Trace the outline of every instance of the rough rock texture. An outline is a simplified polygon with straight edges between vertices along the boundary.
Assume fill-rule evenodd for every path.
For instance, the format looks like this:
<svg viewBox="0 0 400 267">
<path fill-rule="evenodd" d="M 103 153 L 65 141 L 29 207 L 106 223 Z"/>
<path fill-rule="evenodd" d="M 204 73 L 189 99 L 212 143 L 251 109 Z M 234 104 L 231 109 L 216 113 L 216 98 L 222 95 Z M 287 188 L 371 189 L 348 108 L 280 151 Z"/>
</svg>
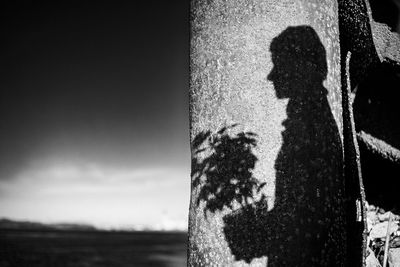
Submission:
<svg viewBox="0 0 400 267">
<path fill-rule="evenodd" d="M 399 18 L 396 18 L 399 16 L 400 6 L 397 7 L 396 8 L 396 4 L 400 5 L 400 1 L 393 1 L 371 0 L 365 0 L 367 5 L 370 24 L 374 43 L 377 53 L 379 57 L 380 61 L 386 61 L 397 62 L 398 65 L 400 65 L 400 32 L 396 32 L 396 24 L 400 25 L 398 24 Z"/>
<path fill-rule="evenodd" d="M 400 151 L 400 131 L 398 101 L 400 81 L 400 33 L 393 31 L 396 27 L 399 11 L 392 1 L 366 0 L 366 9 L 358 11 L 364 13 L 363 17 L 369 19 L 370 27 L 369 35 L 363 41 L 366 47 L 374 47 L 378 58 L 378 63 L 370 64 L 367 71 L 361 79 L 352 80 L 353 88 L 357 88 L 354 92 L 356 96 L 353 105 L 356 127 L 360 149 L 361 163 L 367 200 L 372 203 L 388 210 L 400 210 L 400 196 L 396 187 L 388 186 L 398 183 L 400 164 L 395 155 Z M 364 58 L 351 66 L 356 69 L 366 69 L 365 62 L 372 62 L 369 58 L 372 55 L 367 53 L 358 55 Z M 362 132 L 368 134 L 363 136 Z"/>
<path fill-rule="evenodd" d="M 196 266 L 309 266 L 344 266 L 346 258 L 346 224 L 344 217 L 342 127 L 340 58 L 338 24 L 338 7 L 335 1 L 307 0 L 298 1 L 280 0 L 237 0 L 233 1 L 213 0 L 191 0 L 190 102 L 192 157 L 192 189 L 189 218 L 189 266 Z"/>
<path fill-rule="evenodd" d="M 396 93 L 399 85 L 398 67 L 400 51 L 398 33 L 392 32 L 388 26 L 374 21 L 373 17 L 381 19 L 380 14 L 388 14 L 389 1 L 369 0 L 339 0 L 339 21 L 341 56 L 341 67 L 343 92 L 347 89 L 351 89 L 354 103 L 352 105 L 343 104 L 345 170 L 346 182 L 346 199 L 350 205 L 347 209 L 349 218 L 356 212 L 356 208 L 353 204 L 357 199 L 366 200 L 390 209 L 398 207 L 398 194 L 395 187 L 386 185 L 393 184 L 398 178 L 399 167 L 392 158 L 384 155 L 392 154 L 399 142 L 398 109 Z M 355 255 L 364 250 L 364 258 L 367 247 L 365 220 L 365 202 L 361 200 L 362 208 L 361 220 L 365 223 L 359 225 L 350 223 L 348 230 L 348 255 Z M 357 143 L 355 131 L 359 133 L 363 131 L 380 141 L 373 144 L 389 144 L 380 148 L 394 148 L 381 153 L 371 150 L 371 138 L 361 138 L 360 133 Z M 357 266 L 360 256 L 350 259 L 350 266 Z M 351 59 L 348 65 L 344 65 L 344 58 L 351 53 Z M 359 168 L 361 159 L 362 177 Z M 354 119 L 350 117 L 354 108 Z M 376 13 L 377 9 L 385 11 Z M 359 141 L 361 149 L 357 150 Z M 398 11 L 392 8 L 395 13 Z"/>
<path fill-rule="evenodd" d="M 388 253 L 387 258 L 389 267 L 393 267 L 400 266 L 400 216 L 388 211 L 386 213 L 384 209 L 367 204 L 368 212 L 367 211 L 368 233 L 368 248 L 367 267 L 377 267 L 383 266 L 385 251 L 385 245 L 388 241 Z"/>
</svg>

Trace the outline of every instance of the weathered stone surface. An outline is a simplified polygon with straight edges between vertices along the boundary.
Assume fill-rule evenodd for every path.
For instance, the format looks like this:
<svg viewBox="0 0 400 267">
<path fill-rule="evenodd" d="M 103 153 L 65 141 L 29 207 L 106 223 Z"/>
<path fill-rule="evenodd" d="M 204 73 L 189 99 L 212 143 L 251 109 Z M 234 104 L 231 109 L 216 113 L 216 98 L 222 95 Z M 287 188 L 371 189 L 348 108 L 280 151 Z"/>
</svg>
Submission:
<svg viewBox="0 0 400 267">
<path fill-rule="evenodd" d="M 190 103 L 192 155 L 192 188 L 189 224 L 189 266 L 200 266 L 270 266 L 345 266 L 345 230 L 343 194 L 342 114 L 341 103 L 340 57 L 338 25 L 338 8 L 335 1 L 305 0 L 301 1 L 249 0 L 224 1 L 220 0 L 193 0 L 191 6 Z"/>
<path fill-rule="evenodd" d="M 388 258 L 389 267 L 395 267 L 400 266 L 400 248 L 392 248 L 394 249 L 389 249 L 389 253 Z"/>
<path fill-rule="evenodd" d="M 366 267 L 381 267 L 381 265 L 378 260 L 375 256 L 373 252 L 369 247 L 368 249 L 368 255 L 366 259 Z"/>
<path fill-rule="evenodd" d="M 393 161 L 388 159 L 393 159 L 392 155 L 399 142 L 399 129 L 397 121 L 397 100 L 396 93 L 398 86 L 398 65 L 400 52 L 399 47 L 399 33 L 392 32 L 388 26 L 374 21 L 373 16 L 377 17 L 376 8 L 386 9 L 390 1 L 368 0 L 338 0 L 339 6 L 339 26 L 342 61 L 342 76 L 345 72 L 343 63 L 347 54 L 351 52 L 351 59 L 347 69 L 348 75 L 342 79 L 342 86 L 347 86 L 352 92 L 354 103 L 347 108 L 343 103 L 345 168 L 346 184 L 346 196 L 352 204 L 357 197 L 362 200 L 366 198 L 374 203 L 389 209 L 396 208 L 398 201 L 396 188 L 384 186 L 396 182 L 399 166 Z M 348 246 L 349 250 L 348 255 L 355 255 L 354 260 L 360 257 L 356 255 L 360 250 L 366 252 L 366 223 L 364 219 L 364 226 L 351 223 L 348 232 L 349 241 Z M 382 141 L 378 144 L 389 144 L 384 148 L 390 148 L 389 152 L 379 153 L 370 149 L 371 142 L 365 143 L 366 139 L 359 138 L 359 149 L 352 148 L 358 148 L 354 127 L 346 127 L 351 124 L 346 122 L 353 107 L 356 132 L 364 131 Z M 356 209 L 351 205 L 347 209 L 349 219 Z M 389 11 L 397 12 L 396 8 Z M 365 208 L 362 209 L 365 218 Z M 369 3 L 373 4 L 371 9 Z M 361 173 L 360 168 L 363 174 L 361 179 Z M 361 234 L 365 238 L 360 238 Z M 353 252 L 349 251 L 353 248 Z"/>
<path fill-rule="evenodd" d="M 400 166 L 398 158 L 400 147 L 400 125 L 398 121 L 398 90 L 400 83 L 400 35 L 395 30 L 397 25 L 399 11 L 395 4 L 400 2 L 396 1 L 364 0 L 339 0 L 340 28 L 340 37 L 342 55 L 348 52 L 353 52 L 349 70 L 352 89 L 355 96 L 353 106 L 355 123 L 360 151 L 361 166 L 366 197 L 369 202 L 389 210 L 400 208 L 399 195 L 395 187 L 386 185 L 397 183 Z"/>
<path fill-rule="evenodd" d="M 342 53 L 342 60 L 346 57 L 346 52 L 351 52 L 350 73 L 352 89 L 360 83 L 376 65 L 380 63 L 379 56 L 377 53 L 374 43 L 371 28 L 370 16 L 368 12 L 367 6 L 364 0 L 338 0 L 340 21 L 340 42 Z"/>
<path fill-rule="evenodd" d="M 388 221 L 384 221 L 386 222 L 381 222 L 375 225 L 373 229 L 372 229 L 370 233 L 370 237 L 371 239 L 380 238 L 384 238 L 386 235 L 387 231 L 391 232 L 389 233 L 391 234 L 397 231 L 398 227 L 398 223 L 394 222 L 390 224 L 390 228 L 388 229 Z"/>
<path fill-rule="evenodd" d="M 388 242 L 388 260 L 389 266 L 399 266 L 400 261 L 400 216 L 389 211 L 386 213 L 384 209 L 367 204 L 368 210 L 368 223 L 369 221 L 368 230 L 368 237 L 367 260 L 366 258 L 367 267 L 371 264 L 376 264 L 378 261 L 379 266 L 384 265 L 386 242 Z"/>
<path fill-rule="evenodd" d="M 388 25 L 384 22 L 390 22 L 388 21 L 376 21 L 374 18 L 378 19 L 378 11 L 389 13 L 389 8 L 391 14 L 385 14 L 394 18 L 399 16 L 400 6 L 399 0 L 393 1 L 365 0 L 368 10 L 368 14 L 371 27 L 371 31 L 374 43 L 375 48 L 381 62 L 386 61 L 393 61 L 398 63 L 396 64 L 400 64 L 400 32 L 396 32 L 396 28 L 391 28 L 391 25 Z M 397 18 L 398 21 L 393 23 L 400 27 L 400 18 Z M 378 10 L 379 8 L 382 9 L 387 9 L 385 10 Z"/>
</svg>

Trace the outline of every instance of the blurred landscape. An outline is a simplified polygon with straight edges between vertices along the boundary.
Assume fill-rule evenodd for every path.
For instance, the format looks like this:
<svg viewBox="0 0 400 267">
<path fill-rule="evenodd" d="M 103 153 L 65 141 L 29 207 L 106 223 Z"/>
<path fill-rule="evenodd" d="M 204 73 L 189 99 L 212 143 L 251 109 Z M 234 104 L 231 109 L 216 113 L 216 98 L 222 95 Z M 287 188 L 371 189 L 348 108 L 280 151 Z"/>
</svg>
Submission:
<svg viewBox="0 0 400 267">
<path fill-rule="evenodd" d="M 82 267 L 86 266 L 103 267 L 153 266 L 186 266 L 186 253 L 187 233 L 176 231 L 119 231 L 99 230 L 90 225 L 68 224 L 44 224 L 29 222 L 18 222 L 6 219 L 0 219 L 0 267 Z"/>
</svg>

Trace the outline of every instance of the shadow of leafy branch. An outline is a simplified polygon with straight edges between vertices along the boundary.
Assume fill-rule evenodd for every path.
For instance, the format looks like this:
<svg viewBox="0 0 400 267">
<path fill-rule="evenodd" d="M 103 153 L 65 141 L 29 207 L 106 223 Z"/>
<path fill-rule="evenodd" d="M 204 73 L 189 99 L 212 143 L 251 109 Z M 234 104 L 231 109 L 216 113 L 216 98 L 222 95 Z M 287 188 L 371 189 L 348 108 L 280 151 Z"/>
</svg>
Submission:
<svg viewBox="0 0 400 267">
<path fill-rule="evenodd" d="M 254 177 L 252 172 L 258 159 L 251 150 L 257 146 L 256 134 L 251 132 L 242 132 L 232 136 L 228 134 L 228 130 L 233 128 L 238 125 L 236 124 L 224 128 L 213 134 L 209 131 L 199 133 L 194 139 L 192 143 L 192 151 L 193 155 L 192 162 L 192 174 L 193 187 L 201 186 L 197 201 L 198 206 L 202 200 L 206 202 L 204 212 L 208 211 L 213 212 L 227 207 L 232 209 L 235 202 L 243 206 L 251 205 L 254 195 L 259 192 L 266 183 L 259 183 L 258 179 Z M 206 157 L 200 157 L 201 152 L 205 152 Z"/>
</svg>

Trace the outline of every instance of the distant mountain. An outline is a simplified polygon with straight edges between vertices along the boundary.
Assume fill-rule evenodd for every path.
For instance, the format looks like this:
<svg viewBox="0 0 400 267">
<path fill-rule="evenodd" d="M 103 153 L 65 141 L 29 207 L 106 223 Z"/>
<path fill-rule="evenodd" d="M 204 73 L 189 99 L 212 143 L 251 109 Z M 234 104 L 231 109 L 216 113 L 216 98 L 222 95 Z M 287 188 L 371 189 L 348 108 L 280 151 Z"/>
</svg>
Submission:
<svg viewBox="0 0 400 267">
<path fill-rule="evenodd" d="M 4 218 L 3 218 L 1 219 L 0 220 L 0 229 L 25 230 L 59 230 L 72 231 L 70 230 L 79 231 L 93 231 L 97 230 L 94 226 L 83 224 L 59 223 L 61 224 L 46 224 L 34 222 L 26 221 L 16 221 Z"/>
</svg>

